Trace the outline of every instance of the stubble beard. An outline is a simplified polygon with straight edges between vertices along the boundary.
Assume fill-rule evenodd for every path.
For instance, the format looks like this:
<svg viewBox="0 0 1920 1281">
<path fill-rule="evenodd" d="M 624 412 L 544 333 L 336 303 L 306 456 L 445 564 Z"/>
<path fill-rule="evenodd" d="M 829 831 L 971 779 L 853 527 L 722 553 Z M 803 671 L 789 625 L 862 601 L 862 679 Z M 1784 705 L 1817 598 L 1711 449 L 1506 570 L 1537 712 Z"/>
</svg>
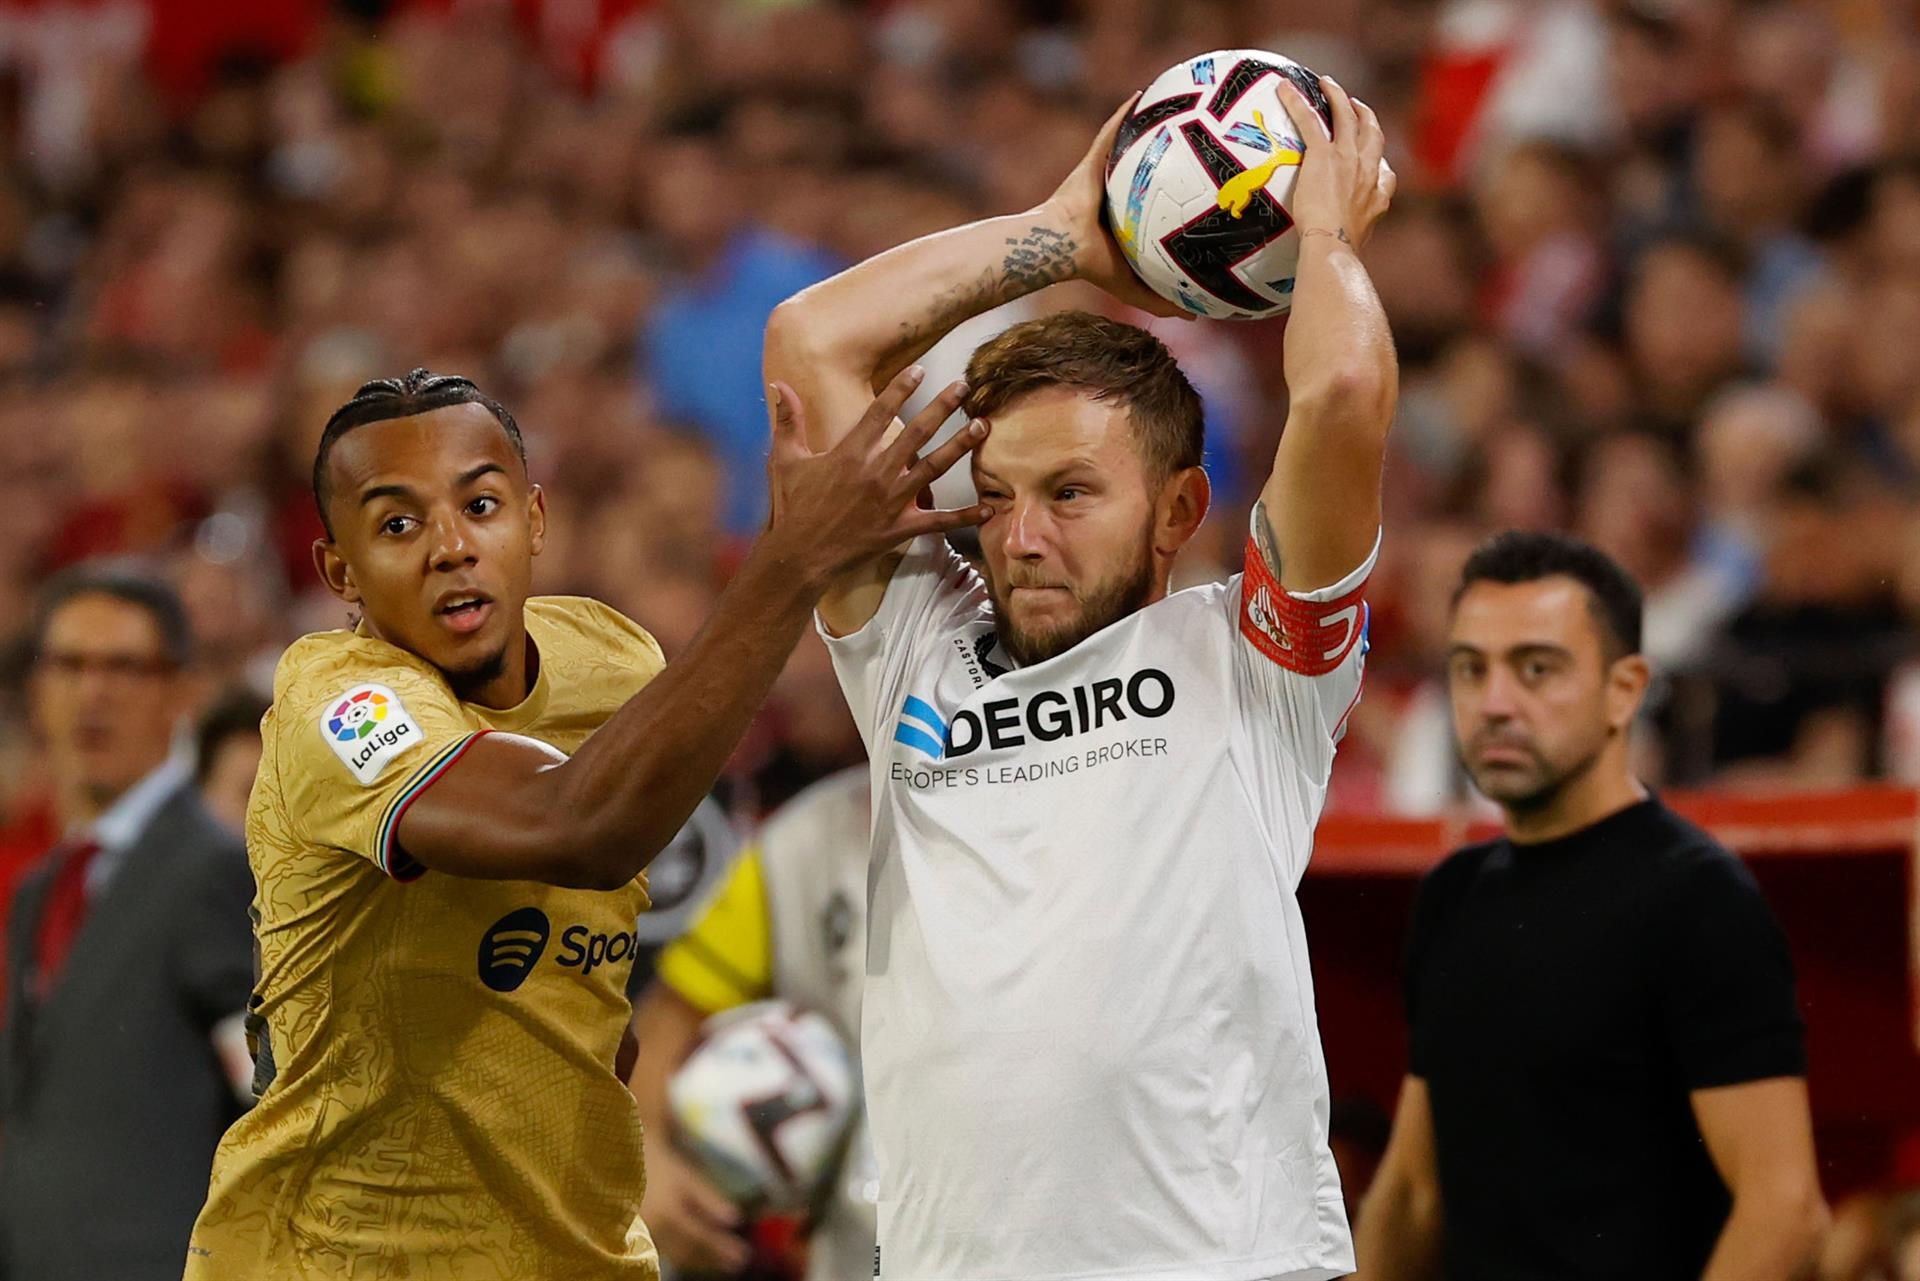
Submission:
<svg viewBox="0 0 1920 1281">
<path fill-rule="evenodd" d="M 1460 752 L 1461 763 L 1480 792 L 1509 812 L 1525 815 L 1538 813 L 1552 806 L 1574 782 L 1588 773 L 1599 759 L 1602 748 L 1598 748 L 1566 767 L 1556 766 L 1534 747 L 1525 748 L 1534 766 L 1520 775 L 1510 770 L 1481 770 L 1474 767 L 1466 750 Z"/>
<path fill-rule="evenodd" d="M 1021 666 L 1028 666 L 1065 653 L 1095 633 L 1146 606 L 1154 587 L 1154 566 L 1150 542 L 1144 537 L 1131 563 L 1084 598 L 1072 619 L 1044 630 L 1025 630 L 1011 618 L 1005 586 L 989 579 L 989 591 L 994 607 L 995 629 L 1004 650 Z"/>
<path fill-rule="evenodd" d="M 450 686 L 461 701 L 472 701 L 472 697 L 503 674 L 506 664 L 507 647 L 504 643 L 500 648 L 490 655 L 460 669 L 445 670 L 444 674 Z"/>
</svg>

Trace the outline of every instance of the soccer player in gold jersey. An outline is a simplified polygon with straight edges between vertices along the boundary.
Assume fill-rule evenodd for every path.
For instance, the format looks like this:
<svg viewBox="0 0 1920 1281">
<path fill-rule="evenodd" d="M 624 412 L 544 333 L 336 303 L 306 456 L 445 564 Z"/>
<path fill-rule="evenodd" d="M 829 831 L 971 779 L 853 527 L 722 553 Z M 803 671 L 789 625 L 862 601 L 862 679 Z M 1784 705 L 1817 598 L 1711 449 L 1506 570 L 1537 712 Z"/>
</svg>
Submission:
<svg viewBox="0 0 1920 1281">
<path fill-rule="evenodd" d="M 914 370 L 891 383 L 844 446 L 816 453 L 781 415 L 769 456 L 773 517 L 687 652 L 666 668 L 652 637 L 610 609 L 582 598 L 528 598 L 548 513 L 511 414 L 468 381 L 421 371 L 368 384 L 326 424 L 313 481 L 328 535 L 314 546 L 320 577 L 360 615 L 354 628 L 301 639 L 280 661 L 247 823 L 260 968 L 249 1021 L 256 1041 L 256 1105 L 223 1139 L 185 1264 L 188 1281 L 307 1278 L 509 1281 L 652 1281 L 659 1266 L 638 1210 L 644 1185 L 640 1126 L 623 1080 L 634 919 L 648 905 L 644 869 L 705 795 L 794 644 L 824 586 L 840 571 L 914 535 L 978 522 L 978 510 L 922 511 L 915 496 L 978 440 L 983 428 L 918 456 L 958 396 L 944 395 L 900 436 L 882 435 L 920 378 Z"/>
</svg>

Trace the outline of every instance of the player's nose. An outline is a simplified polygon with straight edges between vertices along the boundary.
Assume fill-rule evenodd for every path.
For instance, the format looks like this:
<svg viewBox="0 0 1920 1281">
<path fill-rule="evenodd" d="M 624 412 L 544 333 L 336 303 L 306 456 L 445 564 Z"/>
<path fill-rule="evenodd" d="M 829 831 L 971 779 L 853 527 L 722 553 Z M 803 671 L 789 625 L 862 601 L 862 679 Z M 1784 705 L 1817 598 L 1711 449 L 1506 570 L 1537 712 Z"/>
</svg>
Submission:
<svg viewBox="0 0 1920 1281">
<path fill-rule="evenodd" d="M 1021 559 L 1039 559 L 1046 551 L 1046 519 L 1038 504 L 1028 498 L 1014 499 L 1008 515 L 1005 549 L 1008 556 Z"/>
<path fill-rule="evenodd" d="M 1489 672 L 1479 691 L 1479 713 L 1482 721 L 1497 723 L 1513 719 L 1517 711 L 1517 682 L 1513 676 L 1497 666 Z"/>
<path fill-rule="evenodd" d="M 437 519 L 430 524 L 432 536 L 429 541 L 430 566 L 437 571 L 445 571 L 473 564 L 476 558 L 471 540 L 459 519 Z"/>
</svg>

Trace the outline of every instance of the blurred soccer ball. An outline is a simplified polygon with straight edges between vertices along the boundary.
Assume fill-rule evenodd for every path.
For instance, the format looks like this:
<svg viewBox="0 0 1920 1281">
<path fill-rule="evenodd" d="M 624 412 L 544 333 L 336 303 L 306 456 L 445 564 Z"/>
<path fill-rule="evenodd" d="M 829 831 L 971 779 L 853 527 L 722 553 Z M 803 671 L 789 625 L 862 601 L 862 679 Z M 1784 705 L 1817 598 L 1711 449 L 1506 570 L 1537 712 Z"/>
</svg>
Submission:
<svg viewBox="0 0 1920 1281">
<path fill-rule="evenodd" d="M 837 1165 L 857 1104 L 857 1081 L 849 1051 L 826 1017 L 781 1001 L 764 1001 L 724 1012 L 708 1021 L 699 1044 L 668 1083 L 668 1099 L 683 1147 L 701 1164 L 716 1186 L 738 1205 L 756 1211 L 794 1210 L 807 1206 Z"/>
<path fill-rule="evenodd" d="M 1288 115 L 1275 100 L 1276 77 L 1283 76 L 1300 86 L 1325 120 L 1331 115 L 1316 75 L 1283 56 L 1258 50 L 1225 50 L 1189 58 L 1150 83 L 1121 128 L 1107 163 L 1107 222 L 1137 274 L 1160 295 L 1198 315 L 1224 320 L 1277 316 L 1290 308 L 1300 240 L 1287 210 L 1302 155 L 1302 143 Z"/>
</svg>

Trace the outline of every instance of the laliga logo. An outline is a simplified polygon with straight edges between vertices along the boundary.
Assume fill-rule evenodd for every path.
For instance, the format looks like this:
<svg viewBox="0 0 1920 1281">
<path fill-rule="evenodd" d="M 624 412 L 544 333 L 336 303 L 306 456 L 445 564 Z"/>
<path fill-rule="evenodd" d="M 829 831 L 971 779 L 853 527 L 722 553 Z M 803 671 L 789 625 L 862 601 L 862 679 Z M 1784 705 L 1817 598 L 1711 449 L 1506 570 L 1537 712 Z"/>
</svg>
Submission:
<svg viewBox="0 0 1920 1281">
<path fill-rule="evenodd" d="M 388 763 L 423 741 L 422 731 L 397 692 L 381 684 L 361 684 L 346 690 L 330 708 L 322 704 L 315 721 L 316 730 L 332 752 L 349 768 L 358 784 L 369 786 Z"/>
<path fill-rule="evenodd" d="M 389 699 L 383 694 L 369 689 L 362 689 L 342 701 L 334 710 L 328 722 L 328 728 L 338 741 L 349 742 L 366 738 L 375 732 L 378 723 L 387 719 Z"/>
<path fill-rule="evenodd" d="M 390 728 L 381 728 L 381 723 L 389 718 L 389 697 L 377 691 L 362 689 L 341 702 L 334 710 L 327 723 L 328 730 L 339 743 L 360 744 L 347 761 L 356 772 L 368 764 L 378 752 L 394 746 L 416 730 L 410 719 L 403 718 Z"/>
</svg>

